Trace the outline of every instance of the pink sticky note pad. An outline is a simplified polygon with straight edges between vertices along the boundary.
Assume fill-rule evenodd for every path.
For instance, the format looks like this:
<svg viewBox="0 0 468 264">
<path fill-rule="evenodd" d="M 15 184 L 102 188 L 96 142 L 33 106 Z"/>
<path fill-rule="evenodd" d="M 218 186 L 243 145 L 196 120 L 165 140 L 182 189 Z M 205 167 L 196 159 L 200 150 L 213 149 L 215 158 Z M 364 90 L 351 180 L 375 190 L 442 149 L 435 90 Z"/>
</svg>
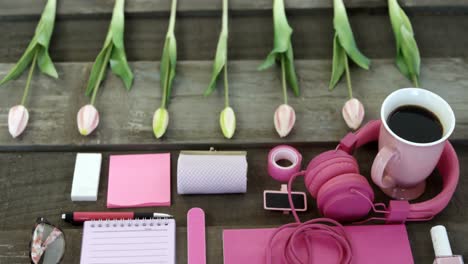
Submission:
<svg viewBox="0 0 468 264">
<path fill-rule="evenodd" d="M 170 173 L 170 153 L 162 154 L 150 154 L 128 155 L 114 155 L 110 156 L 108 189 L 107 208 L 113 208 L 144 207 L 157 206 L 170 206 L 171 202 Z"/>
<path fill-rule="evenodd" d="M 413 258 L 406 229 L 404 225 L 369 225 L 367 226 L 344 226 L 345 230 L 349 238 L 353 251 L 353 255 L 352 264 L 414 264 Z M 223 234 L 224 264 L 236 264 L 240 263 L 259 264 L 266 264 L 266 247 L 275 229 L 239 229 L 237 230 L 224 230 Z M 296 249 L 300 258 L 306 260 L 308 251 L 312 259 L 311 263 L 330 264 L 338 263 L 336 245 L 328 238 L 317 236 L 312 239 L 308 249 L 306 241 L 299 241 L 296 245 Z M 287 230 L 283 233 L 278 235 L 277 243 L 273 244 L 273 251 L 272 264 L 286 264 L 282 259 L 285 243 L 292 230 Z"/>
</svg>

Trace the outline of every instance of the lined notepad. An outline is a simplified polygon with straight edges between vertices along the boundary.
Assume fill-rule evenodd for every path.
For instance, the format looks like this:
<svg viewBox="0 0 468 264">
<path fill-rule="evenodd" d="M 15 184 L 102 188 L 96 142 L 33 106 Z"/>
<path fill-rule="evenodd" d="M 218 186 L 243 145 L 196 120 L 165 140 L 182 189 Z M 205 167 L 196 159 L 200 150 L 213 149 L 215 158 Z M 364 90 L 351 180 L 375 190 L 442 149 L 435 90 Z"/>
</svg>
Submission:
<svg viewBox="0 0 468 264">
<path fill-rule="evenodd" d="M 89 221 L 85 222 L 83 236 L 81 258 L 81 264 L 155 264 L 175 264 L 175 219 L 143 219 L 141 220 L 122 220 L 100 221 Z"/>
</svg>

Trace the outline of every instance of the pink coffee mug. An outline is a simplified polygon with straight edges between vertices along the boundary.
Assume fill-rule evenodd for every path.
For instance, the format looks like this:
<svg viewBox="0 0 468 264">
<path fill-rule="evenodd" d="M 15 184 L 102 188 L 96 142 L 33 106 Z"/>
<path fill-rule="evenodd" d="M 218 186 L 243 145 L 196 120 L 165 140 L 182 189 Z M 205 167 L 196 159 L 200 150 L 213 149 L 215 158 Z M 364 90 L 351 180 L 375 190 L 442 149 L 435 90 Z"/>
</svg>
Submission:
<svg viewBox="0 0 468 264">
<path fill-rule="evenodd" d="M 382 126 L 380 130 L 379 141 L 379 151 L 373 163 L 371 173 L 373 182 L 377 185 L 388 195 L 396 199 L 405 200 L 411 200 L 420 196 L 425 191 L 425 180 L 434 170 L 439 160 L 447 140 L 454 130 L 455 124 L 455 116 L 449 104 L 439 96 L 427 90 L 418 88 L 404 88 L 391 93 L 384 101 L 381 108 L 381 114 Z M 414 105 L 422 107 L 434 113 L 439 119 L 443 127 L 443 135 L 439 140 L 428 143 L 417 143 L 406 140 L 395 134 L 389 127 L 387 123 L 387 119 L 392 112 L 399 107 L 406 105 Z"/>
</svg>

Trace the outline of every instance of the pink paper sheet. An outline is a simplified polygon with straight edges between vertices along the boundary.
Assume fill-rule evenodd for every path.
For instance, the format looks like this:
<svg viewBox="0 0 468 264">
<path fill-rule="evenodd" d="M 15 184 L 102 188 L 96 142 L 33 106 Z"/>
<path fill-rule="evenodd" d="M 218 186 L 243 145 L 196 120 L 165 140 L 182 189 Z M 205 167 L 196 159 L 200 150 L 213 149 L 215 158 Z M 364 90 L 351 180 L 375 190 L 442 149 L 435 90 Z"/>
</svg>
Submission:
<svg viewBox="0 0 468 264">
<path fill-rule="evenodd" d="M 162 154 L 150 154 L 128 155 L 114 155 L 110 156 L 109 173 L 107 207 L 110 208 L 146 207 L 153 206 L 170 206 L 171 200 L 170 175 L 170 153 Z"/>
<path fill-rule="evenodd" d="M 346 226 L 345 229 L 351 242 L 353 249 L 353 264 L 414 264 L 413 258 L 406 229 L 404 225 L 372 225 L 368 226 Z M 265 249 L 271 235 L 275 229 L 239 229 L 237 230 L 224 230 L 223 234 L 224 264 L 237 264 L 241 263 L 258 264 L 265 264 Z M 327 264 L 337 264 L 336 248 L 328 238 L 323 238 L 317 237 L 312 249 L 312 263 Z M 285 264 L 280 257 L 285 239 L 279 238 L 280 242 L 274 245 L 274 264 Z M 286 233 L 284 233 L 283 238 L 285 237 Z"/>
</svg>

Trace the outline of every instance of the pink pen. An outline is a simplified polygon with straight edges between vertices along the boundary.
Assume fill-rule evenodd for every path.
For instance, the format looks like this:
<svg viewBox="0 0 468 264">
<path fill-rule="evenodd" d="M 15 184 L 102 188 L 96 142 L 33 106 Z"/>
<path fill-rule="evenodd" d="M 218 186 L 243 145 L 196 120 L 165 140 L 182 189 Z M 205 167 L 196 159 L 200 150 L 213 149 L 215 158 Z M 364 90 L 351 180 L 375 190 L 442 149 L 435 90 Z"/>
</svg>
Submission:
<svg viewBox="0 0 468 264">
<path fill-rule="evenodd" d="M 172 217 L 171 215 L 159 213 L 151 213 L 129 212 L 71 212 L 62 214 L 62 219 L 70 223 L 77 224 L 81 224 L 86 221 L 97 220 L 105 220 L 126 219 L 146 219 L 162 217 Z"/>
<path fill-rule="evenodd" d="M 464 264 L 462 256 L 457 255 L 453 255 L 448 237 L 447 232 L 445 227 L 441 225 L 432 227 L 430 232 L 436 257 L 433 264 Z"/>
</svg>

